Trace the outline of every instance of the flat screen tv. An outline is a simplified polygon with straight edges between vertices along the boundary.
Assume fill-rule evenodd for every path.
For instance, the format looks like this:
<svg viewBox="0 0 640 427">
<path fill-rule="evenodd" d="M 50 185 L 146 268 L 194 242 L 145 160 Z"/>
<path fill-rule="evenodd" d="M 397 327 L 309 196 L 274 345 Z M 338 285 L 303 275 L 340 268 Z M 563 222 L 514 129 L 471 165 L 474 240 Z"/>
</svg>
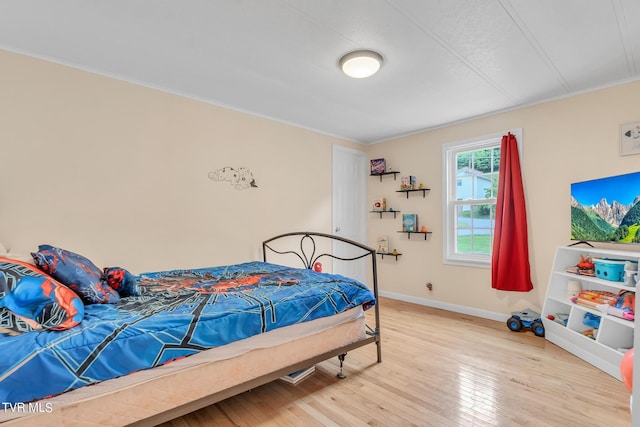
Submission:
<svg viewBox="0 0 640 427">
<path fill-rule="evenodd" d="M 635 172 L 571 184 L 571 240 L 593 242 L 640 243 L 640 189 L 640 172 Z"/>
</svg>

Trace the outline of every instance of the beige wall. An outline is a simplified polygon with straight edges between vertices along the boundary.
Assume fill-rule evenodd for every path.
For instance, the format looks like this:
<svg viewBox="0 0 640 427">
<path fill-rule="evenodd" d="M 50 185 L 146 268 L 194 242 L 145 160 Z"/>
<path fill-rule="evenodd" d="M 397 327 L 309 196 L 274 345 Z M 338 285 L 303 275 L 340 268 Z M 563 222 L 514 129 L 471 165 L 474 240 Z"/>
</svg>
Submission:
<svg viewBox="0 0 640 427">
<path fill-rule="evenodd" d="M 333 144 L 362 147 L 339 139 L 158 91 L 0 50 L 0 105 L 2 158 L 0 196 L 0 242 L 21 251 L 34 250 L 41 242 L 58 245 L 85 255 L 101 266 L 121 264 L 135 272 L 172 268 L 234 263 L 258 258 L 259 242 L 278 233 L 306 229 L 329 232 L 331 228 L 331 157 Z M 250 168 L 259 187 L 240 191 L 225 182 L 214 182 L 207 173 L 226 166 Z"/>
<path fill-rule="evenodd" d="M 378 178 L 369 178 L 369 201 L 384 196 L 391 207 L 420 215 L 418 219 L 432 230 L 433 234 L 426 242 L 414 236 L 410 240 L 394 231 L 400 228 L 400 221 L 387 216 L 381 220 L 373 213 L 369 219 L 369 243 L 373 244 L 377 235 L 388 234 L 392 243 L 403 254 L 396 262 L 393 258 L 381 260 L 379 268 L 381 289 L 390 294 L 402 294 L 404 298 L 427 304 L 452 308 L 471 308 L 480 314 L 506 313 L 527 308 L 541 309 L 555 248 L 570 243 L 570 183 L 640 170 L 640 155 L 618 156 L 619 125 L 639 120 L 640 81 L 631 83 L 529 107 L 405 137 L 371 146 L 368 151 L 369 158 L 385 157 L 392 167 L 407 175 L 414 175 L 432 189 L 425 198 L 413 193 L 407 201 L 404 194 L 396 193 L 399 182 L 388 176 L 380 183 Z M 490 269 L 458 267 L 442 263 L 442 144 L 505 131 L 514 128 L 523 128 L 524 152 L 523 169 L 529 227 L 530 257 L 534 290 L 528 293 L 496 291 L 491 289 Z M 425 282 L 433 282 L 433 291 L 426 290 Z"/>
<path fill-rule="evenodd" d="M 376 235 L 388 234 L 393 246 L 403 253 L 397 262 L 391 258 L 379 259 L 380 286 L 387 294 L 446 308 L 468 310 L 487 316 L 531 307 L 540 310 L 556 245 L 569 244 L 569 186 L 571 182 L 639 170 L 640 156 L 618 156 L 618 125 L 639 119 L 640 81 L 492 116 L 365 147 L 339 139 L 158 91 L 0 50 L 0 101 L 2 158 L 0 196 L 0 242 L 23 251 L 33 250 L 39 243 L 50 243 L 83 253 L 101 265 L 121 265 L 137 272 L 169 268 L 233 263 L 257 258 L 259 241 L 272 235 L 297 229 L 331 230 L 331 155 L 333 143 L 367 151 L 370 158 L 385 157 L 393 168 L 415 176 L 432 189 L 424 199 L 416 193 L 408 199 L 394 191 L 400 183 L 391 177 L 369 178 L 369 201 L 384 195 L 391 207 L 419 214 L 420 220 L 434 232 L 427 241 L 398 234 L 399 220 L 369 214 L 369 244 L 374 244 Z M 524 177 L 528 207 L 533 291 L 525 294 L 493 291 L 490 287 L 490 270 L 442 265 L 442 144 L 521 127 L 524 133 Z M 225 183 L 208 180 L 207 173 L 224 166 L 250 167 L 260 188 L 239 191 Z M 430 293 L 424 285 L 429 281 L 435 286 Z"/>
</svg>

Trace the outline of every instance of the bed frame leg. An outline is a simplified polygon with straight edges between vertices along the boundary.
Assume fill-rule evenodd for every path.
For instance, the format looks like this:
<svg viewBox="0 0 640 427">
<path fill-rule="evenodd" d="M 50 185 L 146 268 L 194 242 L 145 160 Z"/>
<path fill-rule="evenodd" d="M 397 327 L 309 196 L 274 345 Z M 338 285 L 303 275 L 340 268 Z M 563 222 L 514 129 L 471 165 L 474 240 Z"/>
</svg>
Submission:
<svg viewBox="0 0 640 427">
<path fill-rule="evenodd" d="M 340 364 L 340 369 L 337 375 L 338 378 L 343 379 L 347 377 L 348 376 L 344 373 L 343 364 L 344 366 L 344 361 L 346 354 L 347 353 L 343 353 L 343 354 L 338 355 L 338 357 Z"/>
</svg>

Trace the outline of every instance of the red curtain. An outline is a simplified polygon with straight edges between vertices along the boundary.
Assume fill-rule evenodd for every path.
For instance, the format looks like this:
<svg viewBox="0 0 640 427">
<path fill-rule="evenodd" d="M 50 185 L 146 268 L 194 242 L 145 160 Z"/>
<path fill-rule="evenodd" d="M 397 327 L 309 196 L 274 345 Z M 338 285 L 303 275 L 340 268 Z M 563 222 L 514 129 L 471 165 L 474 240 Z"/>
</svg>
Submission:
<svg viewBox="0 0 640 427">
<path fill-rule="evenodd" d="M 524 194 L 516 136 L 510 133 L 502 137 L 498 192 L 496 206 L 495 231 L 492 258 L 492 288 L 499 290 L 527 292 L 534 288 L 530 278 L 530 268 L 528 252 L 528 242 L 526 212 Z"/>
</svg>

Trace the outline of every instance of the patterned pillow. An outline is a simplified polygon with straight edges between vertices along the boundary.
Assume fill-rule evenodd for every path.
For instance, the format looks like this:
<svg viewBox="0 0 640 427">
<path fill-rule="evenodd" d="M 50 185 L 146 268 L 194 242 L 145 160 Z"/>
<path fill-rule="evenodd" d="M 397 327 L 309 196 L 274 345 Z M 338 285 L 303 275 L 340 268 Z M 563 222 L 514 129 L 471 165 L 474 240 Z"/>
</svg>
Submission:
<svg viewBox="0 0 640 427">
<path fill-rule="evenodd" d="M 102 271 L 86 258 L 78 254 L 49 245 L 40 245 L 37 252 L 31 253 L 36 264 L 40 269 L 71 289 L 78 294 L 85 304 L 104 303 L 117 303 L 120 298 L 117 292 L 109 286 L 103 276 Z"/>
<path fill-rule="evenodd" d="M 136 279 L 132 274 L 125 269 L 118 267 L 109 267 L 104 269 L 104 276 L 108 284 L 119 293 L 120 297 L 135 296 L 139 296 L 140 293 Z"/>
<path fill-rule="evenodd" d="M 14 335 L 24 332 L 43 329 L 58 330 L 68 329 L 80 323 L 84 315 L 84 305 L 78 296 L 71 290 L 40 271 L 34 265 L 6 258 L 0 256 L 0 333 Z"/>
</svg>

